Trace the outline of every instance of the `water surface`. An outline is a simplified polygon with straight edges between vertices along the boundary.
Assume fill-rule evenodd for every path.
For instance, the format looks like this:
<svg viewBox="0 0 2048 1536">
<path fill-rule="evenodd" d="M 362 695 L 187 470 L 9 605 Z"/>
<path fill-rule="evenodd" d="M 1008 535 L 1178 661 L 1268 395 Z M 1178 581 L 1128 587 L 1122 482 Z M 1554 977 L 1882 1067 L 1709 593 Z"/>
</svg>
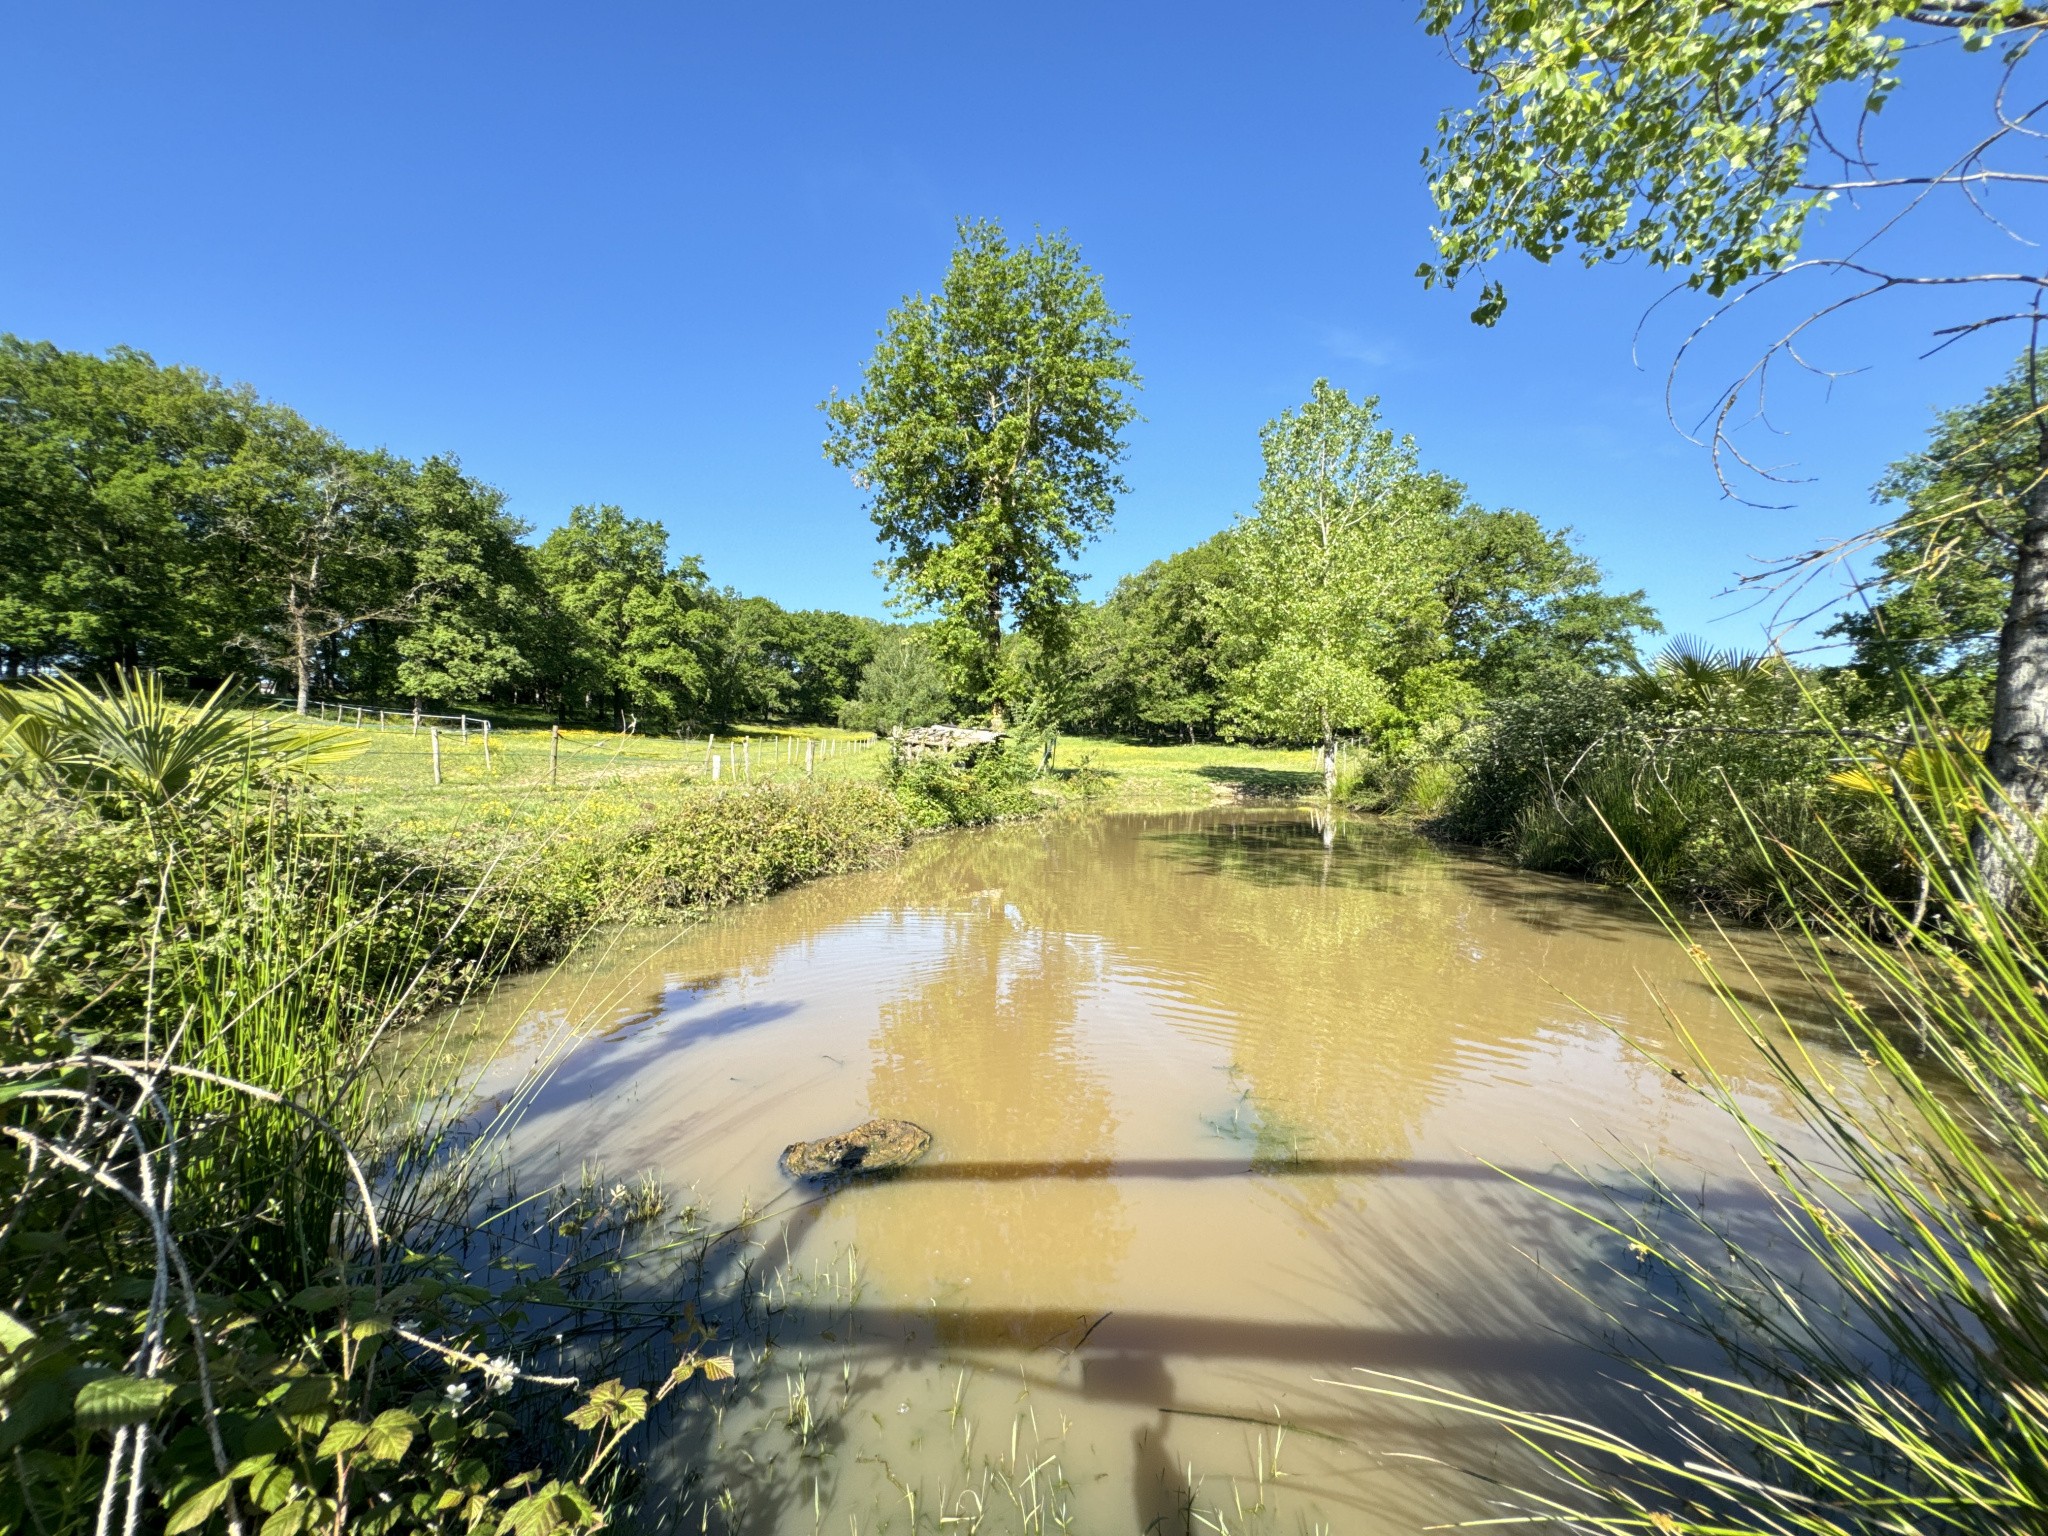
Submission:
<svg viewBox="0 0 2048 1536">
<path fill-rule="evenodd" d="M 1360 1368 L 1430 1379 L 1532 1406 L 1624 1419 L 1636 1411 L 1606 1350 L 1625 1328 L 1657 1333 L 1624 1284 L 1629 1259 L 1548 1200 L 1646 1158 L 1732 1216 L 1754 1204 L 1727 1121 L 1623 1038 L 1667 1044 L 1658 998 L 1698 1033 L 1768 1124 L 1785 1113 L 1680 950 L 1625 896 L 1439 849 L 1385 824 L 1287 811 L 1234 810 L 1029 825 L 933 839 L 886 870 L 819 883 L 687 929 L 626 937 L 551 977 L 501 988 L 485 1014 L 516 1043 L 482 1088 L 503 1087 L 544 1037 L 576 1041 L 525 1115 L 513 1144 L 528 1182 L 599 1163 L 613 1175 L 654 1168 L 722 1212 L 762 1212 L 760 1271 L 841 1278 L 784 1313 L 775 1362 L 832 1423 L 824 1452 L 776 1461 L 727 1505 L 688 1518 L 749 1530 L 894 1530 L 1023 1528 L 1046 1487 L 1081 1531 L 1229 1529 L 1392 1531 L 1482 1515 L 1520 1463 L 1492 1431 L 1353 1390 Z M 776 1172 L 780 1148 L 878 1115 L 909 1117 L 934 1133 L 928 1162 L 900 1177 L 810 1200 Z M 1742 946 L 1760 985 L 1793 996 L 1796 971 L 1767 938 Z M 701 1424 L 655 1454 L 669 1475 L 707 1453 Z"/>
</svg>

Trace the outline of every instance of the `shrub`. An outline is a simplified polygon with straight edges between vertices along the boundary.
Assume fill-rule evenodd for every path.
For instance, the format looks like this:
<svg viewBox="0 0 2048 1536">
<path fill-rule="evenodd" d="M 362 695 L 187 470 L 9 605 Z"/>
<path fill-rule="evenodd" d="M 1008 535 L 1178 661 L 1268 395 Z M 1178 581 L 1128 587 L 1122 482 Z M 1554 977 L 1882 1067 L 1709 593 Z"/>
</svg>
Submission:
<svg viewBox="0 0 2048 1536">
<path fill-rule="evenodd" d="M 496 857 L 458 846 L 433 859 L 415 857 L 259 768 L 230 780 L 223 767 L 117 780 L 94 765 L 128 750 L 117 730 L 77 733 L 55 773 L 29 767 L 0 796 L 0 1293 L 0 1530 L 141 1530 L 587 1532 L 605 1523 L 619 1442 L 663 1395 L 733 1368 L 694 1349 L 653 1392 L 610 1380 L 534 1377 L 522 1362 L 541 1347 L 538 1319 L 587 1320 L 578 1275 L 622 1286 L 619 1239 L 661 1213 L 647 1198 L 570 1200 L 559 1228 L 603 1237 L 587 1263 L 486 1284 L 457 1260 L 505 1236 L 473 1228 L 475 1158 L 442 1158 L 444 1125 L 370 1075 L 386 1032 L 506 965 L 564 946 L 596 918 L 746 900 L 815 874 L 856 867 L 903 843 L 908 822 L 896 797 L 875 785 L 741 789 L 689 798 L 665 816 L 595 817 L 541 847 Z M 688 1248 L 699 1271 L 729 1238 L 684 1224 L 660 1234 L 669 1256 Z M 658 1330 L 666 1338 L 702 1327 L 680 1311 Z M 619 1314 L 616 1294 L 588 1299 L 600 1323 Z M 563 1430 L 560 1387 L 582 1394 Z"/>
<path fill-rule="evenodd" d="M 1525 866 L 1617 882 L 1644 881 L 1671 895 L 1750 917 L 1782 906 L 1778 877 L 1758 852 L 1758 838 L 1832 868 L 1852 858 L 1871 870 L 1904 876 L 1874 809 L 1833 781 L 1846 745 L 1825 687 L 1745 658 L 1705 660 L 1684 652 L 1667 670 L 1644 677 L 1564 680 L 1545 694 L 1497 703 L 1453 754 L 1457 773 L 1431 831 L 1454 840 L 1504 848 Z"/>
<path fill-rule="evenodd" d="M 950 756 L 929 756 L 913 761 L 891 760 L 890 785 L 912 825 L 925 829 L 978 825 L 1037 814 L 1045 807 L 1032 789 L 1033 759 L 1031 752 L 1020 748 L 985 752 L 964 761 Z"/>
</svg>

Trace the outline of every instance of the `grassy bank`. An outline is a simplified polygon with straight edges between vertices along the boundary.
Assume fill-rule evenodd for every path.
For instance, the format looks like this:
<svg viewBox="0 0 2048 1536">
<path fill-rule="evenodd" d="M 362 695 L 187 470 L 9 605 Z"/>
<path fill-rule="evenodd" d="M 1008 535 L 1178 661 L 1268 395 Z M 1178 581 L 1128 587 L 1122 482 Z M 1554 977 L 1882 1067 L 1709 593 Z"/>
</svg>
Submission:
<svg viewBox="0 0 2048 1536">
<path fill-rule="evenodd" d="M 637 1388 L 604 1376 L 621 1349 L 616 1259 L 556 1252 L 540 1278 L 513 1222 L 482 1244 L 472 1223 L 484 1161 L 434 1106 L 391 1103 L 380 1050 L 405 1025 L 508 968 L 560 951 L 597 922 L 756 898 L 795 881 L 888 857 L 913 826 L 897 793 L 821 752 L 814 776 L 713 788 L 675 755 L 623 751 L 550 791 L 519 780 L 519 743 L 496 744 L 484 783 L 464 784 L 471 760 L 447 751 L 439 797 L 405 785 L 402 749 L 209 705 L 170 702 L 150 677 L 128 677 L 107 694 L 63 684 L 0 695 L 0 1349 L 0 1529 L 48 1532 L 583 1531 L 604 1523 L 623 1440 L 657 1397 L 703 1390 L 728 1373 L 702 1335 L 663 1382 Z M 656 1192 L 564 1191 L 565 1224 L 611 1243 L 644 1226 L 691 1248 L 700 1279 L 726 1239 L 666 1218 Z M 648 1324 L 665 1341 L 682 1326 L 679 1312 Z"/>
</svg>

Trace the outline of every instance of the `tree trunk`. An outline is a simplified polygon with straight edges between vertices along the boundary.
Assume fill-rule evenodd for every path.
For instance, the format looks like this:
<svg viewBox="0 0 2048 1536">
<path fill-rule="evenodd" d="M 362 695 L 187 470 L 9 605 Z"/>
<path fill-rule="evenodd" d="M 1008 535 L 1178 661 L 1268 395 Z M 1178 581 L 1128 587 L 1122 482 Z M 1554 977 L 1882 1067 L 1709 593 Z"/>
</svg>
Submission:
<svg viewBox="0 0 2048 1536">
<path fill-rule="evenodd" d="M 2048 476 L 2031 490 L 2016 560 L 2011 600 L 2000 638 L 1994 711 L 1986 762 L 2001 797 L 1973 838 L 1973 853 L 1990 897 L 2004 906 L 2017 894 L 2039 846 L 2036 820 L 2048 806 Z"/>
</svg>

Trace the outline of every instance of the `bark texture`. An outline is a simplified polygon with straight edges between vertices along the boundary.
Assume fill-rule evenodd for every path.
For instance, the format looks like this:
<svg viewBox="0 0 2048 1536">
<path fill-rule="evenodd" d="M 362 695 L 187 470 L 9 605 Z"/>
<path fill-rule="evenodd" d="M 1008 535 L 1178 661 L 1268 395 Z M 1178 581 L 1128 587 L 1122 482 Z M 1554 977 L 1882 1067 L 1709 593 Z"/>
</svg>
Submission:
<svg viewBox="0 0 2048 1536">
<path fill-rule="evenodd" d="M 2048 804 L 2048 473 L 2031 490 L 2015 564 L 2012 596 L 2000 638 L 1995 703 L 1986 762 L 2000 795 L 1976 835 L 1974 853 L 1989 895 L 2002 905 L 2011 902 L 2038 850 L 2038 822 Z"/>
</svg>

